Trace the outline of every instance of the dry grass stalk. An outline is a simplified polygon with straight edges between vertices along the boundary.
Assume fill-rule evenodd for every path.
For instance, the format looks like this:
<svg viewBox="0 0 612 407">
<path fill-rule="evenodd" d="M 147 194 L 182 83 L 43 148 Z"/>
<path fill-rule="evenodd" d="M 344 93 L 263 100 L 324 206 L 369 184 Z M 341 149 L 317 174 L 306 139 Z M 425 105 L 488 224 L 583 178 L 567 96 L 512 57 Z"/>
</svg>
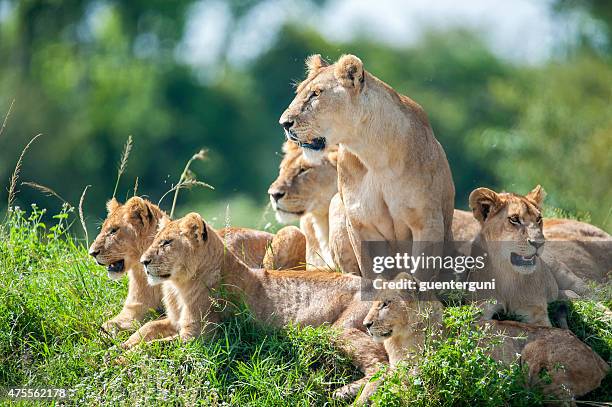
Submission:
<svg viewBox="0 0 612 407">
<path fill-rule="evenodd" d="M 173 189 L 175 193 L 170 213 L 170 217 L 173 218 L 177 200 L 180 189 L 186 188 L 190 188 L 192 186 L 197 185 L 214 189 L 213 187 L 208 184 L 195 180 L 195 178 L 190 170 L 190 167 L 193 162 L 197 160 L 202 161 L 206 159 L 207 157 L 208 150 L 200 149 L 198 153 L 194 154 L 188 161 L 181 175 L 177 184 Z M 162 200 L 165 195 L 162 196 Z"/>
<path fill-rule="evenodd" d="M 121 177 L 125 171 L 130 153 L 133 145 L 132 139 L 132 135 L 129 135 L 124 148 L 119 166 L 118 171 L 117 180 L 116 178 L 116 183 L 112 197 L 115 198 L 116 194 Z"/>
<path fill-rule="evenodd" d="M 80 221 L 85 234 L 86 242 L 88 248 L 89 246 L 89 242 L 88 233 L 85 221 L 83 210 L 83 205 L 86 193 L 88 189 L 92 185 L 87 185 L 84 189 L 83 191 L 80 199 L 78 208 Z"/>
<path fill-rule="evenodd" d="M 174 186 L 169 190 L 165 193 L 162 196 L 158 202 L 158 207 L 167 195 L 180 189 L 189 189 L 195 186 L 197 186 L 212 189 L 214 190 L 214 187 L 204 182 L 192 179 L 191 180 L 187 180 L 180 183 Z M 171 211 L 171 218 L 173 214 Z"/>
<path fill-rule="evenodd" d="M 0 128 L 0 136 L 2 135 L 5 129 L 11 112 L 15 101 L 15 99 L 13 99 L 6 114 L 1 127 Z"/>
<path fill-rule="evenodd" d="M 19 177 L 24 156 L 34 141 L 43 134 L 38 134 L 32 138 L 22 151 L 10 180 L 9 192 L 8 197 L 8 209 L 13 205 L 16 193 L 17 182 Z"/>
<path fill-rule="evenodd" d="M 72 207 L 72 205 L 68 202 L 60 195 L 57 192 L 50 188 L 40 184 L 33 182 L 29 181 L 27 182 L 22 182 L 21 185 L 29 186 L 30 187 L 39 191 L 43 193 L 47 196 L 51 196 L 55 197 L 59 200 L 66 204 L 70 207 Z"/>
<path fill-rule="evenodd" d="M 135 182 L 133 194 L 134 197 L 137 196 L 138 186 L 139 180 L 138 175 L 135 180 Z"/>
</svg>

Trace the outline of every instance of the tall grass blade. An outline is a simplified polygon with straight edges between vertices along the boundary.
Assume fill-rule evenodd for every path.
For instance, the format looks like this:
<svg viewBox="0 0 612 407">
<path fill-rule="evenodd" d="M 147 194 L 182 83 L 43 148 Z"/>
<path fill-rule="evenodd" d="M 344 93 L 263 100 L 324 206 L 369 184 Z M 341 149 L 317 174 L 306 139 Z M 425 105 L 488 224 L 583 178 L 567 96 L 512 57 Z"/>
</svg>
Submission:
<svg viewBox="0 0 612 407">
<path fill-rule="evenodd" d="M 83 229 L 85 234 L 86 243 L 87 247 L 89 247 L 89 243 L 88 232 L 85 221 L 83 210 L 83 205 L 86 193 L 88 189 L 92 185 L 87 185 L 84 189 L 81 196 L 79 203 L 78 209 L 79 213 L 79 218 Z"/>
<path fill-rule="evenodd" d="M 13 99 L 6 114 L 1 127 L 0 128 L 0 137 L 1 137 L 5 129 L 14 104 L 15 100 L 16 99 Z"/>
<path fill-rule="evenodd" d="M 115 186 L 112 197 L 115 198 L 116 194 L 121 177 L 125 171 L 130 153 L 132 148 L 133 142 L 132 137 L 133 136 L 129 135 L 124 148 L 118 169 L 118 173 Z"/>
<path fill-rule="evenodd" d="M 8 209 L 13 205 L 16 193 L 17 181 L 18 181 L 24 156 L 28 150 L 35 140 L 39 138 L 43 134 L 38 134 L 32 138 L 22 151 L 18 160 L 14 171 L 12 175 L 10 180 L 10 184 L 8 192 Z"/>
</svg>

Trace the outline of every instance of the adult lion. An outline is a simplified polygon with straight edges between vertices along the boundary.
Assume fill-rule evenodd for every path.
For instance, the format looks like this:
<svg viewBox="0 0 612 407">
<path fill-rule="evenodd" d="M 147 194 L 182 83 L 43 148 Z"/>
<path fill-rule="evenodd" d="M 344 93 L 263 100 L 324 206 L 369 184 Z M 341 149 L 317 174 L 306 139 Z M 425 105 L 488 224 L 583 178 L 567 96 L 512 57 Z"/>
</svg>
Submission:
<svg viewBox="0 0 612 407">
<path fill-rule="evenodd" d="M 340 389 L 336 394 L 343 397 L 354 396 L 358 390 L 387 358 L 383 348 L 371 341 L 365 332 L 362 322 L 370 306 L 370 302 L 360 300 L 361 281 L 359 277 L 336 273 L 309 271 L 271 271 L 250 268 L 230 251 L 226 250 L 222 240 L 211 227 L 206 224 L 199 214 L 191 213 L 181 219 L 168 223 L 159 233 L 150 247 L 141 258 L 151 284 L 163 284 L 164 291 L 173 293 L 164 297 L 168 317 L 145 324 L 123 344 L 123 348 L 132 348 L 142 341 L 167 340 L 178 338 L 185 340 L 193 339 L 210 330 L 214 323 L 232 318 L 240 310 L 230 305 L 236 301 L 244 301 L 249 309 L 259 321 L 277 326 L 283 326 L 290 323 L 312 326 L 328 324 L 341 330 L 346 349 L 351 353 L 354 362 L 367 376 Z M 213 304 L 225 304 L 228 299 L 230 304 L 214 308 Z"/>
<path fill-rule="evenodd" d="M 360 274 L 359 267 L 348 237 L 344 207 L 337 191 L 338 177 L 337 168 L 337 146 L 328 146 L 325 150 L 324 155 L 314 162 L 306 158 L 303 150 L 295 143 L 287 141 L 283 145 L 283 158 L 279 167 L 279 174 L 268 190 L 270 200 L 278 221 L 282 223 L 288 223 L 299 220 L 301 230 L 304 236 L 306 268 L 332 267 L 339 268 L 344 272 L 352 274 Z M 460 241 L 469 241 L 476 236 L 480 227 L 470 212 L 455 209 L 452 227 L 454 237 Z M 276 246 L 275 253 L 287 248 L 287 242 L 293 239 L 290 246 L 295 248 L 300 245 L 299 239 L 295 235 L 290 238 L 282 237 L 283 242 L 276 243 L 276 237 L 272 244 Z M 279 231 L 279 240 L 284 233 L 296 234 L 295 230 L 290 227 Z M 278 269 L 273 263 L 263 261 L 267 268 Z"/>
<path fill-rule="evenodd" d="M 327 149 L 324 156 L 316 162 L 306 160 L 301 149 L 294 142 L 285 142 L 283 146 L 284 155 L 279 168 L 279 174 L 275 181 L 270 185 L 268 192 L 272 206 L 275 211 L 277 220 L 282 223 L 289 223 L 299 219 L 300 229 L 305 237 L 305 256 L 306 268 L 333 267 L 332 254 L 329 245 L 329 205 L 332 198 L 337 192 L 337 177 L 336 164 L 337 148 L 331 147 Z"/>
<path fill-rule="evenodd" d="M 140 258 L 153 241 L 161 222 L 169 221 L 168 217 L 157 205 L 139 197 L 132 197 L 124 204 L 120 204 L 115 198 L 111 199 L 106 206 L 108 214 L 98 235 L 90 247 L 89 253 L 100 265 L 105 266 L 111 279 L 118 279 L 127 273 L 129 282 L 128 294 L 123 307 L 119 314 L 102 325 L 103 329 L 111 333 L 134 328 L 135 322 L 142 321 L 149 312 L 162 306 L 162 293 L 159 287 L 150 286 L 147 282 Z M 248 229 L 236 228 L 227 228 L 219 231 L 227 246 L 249 265 L 261 266 L 267 246 L 272 240 L 273 234 Z"/>
<path fill-rule="evenodd" d="M 324 150 L 325 146 L 339 144 L 338 165 L 338 184 L 349 226 L 349 236 L 362 272 L 361 241 L 413 241 L 413 254 L 436 253 L 442 249 L 440 245 L 433 246 L 427 242 L 452 241 L 452 221 L 455 190 L 449 166 L 443 149 L 434 136 L 426 114 L 420 106 L 409 98 L 399 94 L 386 84 L 364 70 L 362 60 L 352 55 L 344 55 L 333 66 L 325 62 L 318 54 L 307 59 L 308 76 L 298 87 L 295 98 L 281 116 L 280 121 L 288 138 L 300 144 L 307 153 Z M 426 280 L 432 278 L 421 270 L 416 276 Z"/>
</svg>

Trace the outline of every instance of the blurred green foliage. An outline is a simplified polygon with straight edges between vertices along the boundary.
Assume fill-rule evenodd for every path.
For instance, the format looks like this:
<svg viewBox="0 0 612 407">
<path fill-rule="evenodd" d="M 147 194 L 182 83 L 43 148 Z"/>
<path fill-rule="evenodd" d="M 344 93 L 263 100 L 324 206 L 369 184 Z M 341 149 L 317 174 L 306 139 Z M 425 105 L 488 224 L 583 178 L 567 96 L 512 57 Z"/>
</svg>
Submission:
<svg viewBox="0 0 612 407">
<path fill-rule="evenodd" d="M 283 135 L 276 121 L 294 94 L 291 83 L 304 77 L 303 60 L 309 54 L 320 53 L 332 61 L 344 52 L 360 55 L 369 71 L 421 104 L 428 112 L 435 134 L 446 150 L 457 188 L 456 207 L 466 207 L 468 194 L 474 187 L 485 186 L 524 193 L 540 182 L 549 193 L 549 203 L 569 211 L 590 213 L 593 223 L 612 231 L 610 175 L 612 171 L 612 70 L 609 47 L 578 40 L 545 65 L 523 66 L 500 59 L 487 46 L 481 34 L 458 29 L 429 33 L 411 48 L 395 48 L 361 37 L 349 43 L 330 43 L 314 31 L 295 24 L 285 25 L 269 49 L 251 62 L 238 66 L 228 63 L 222 55 L 215 80 L 202 81 L 198 71 L 176 57 L 192 1 L 102 2 L 97 1 L 3 0 L 3 6 L 10 11 L 0 22 L 0 117 L 15 98 L 15 105 L 6 130 L 0 139 L 0 179 L 8 179 L 22 148 L 35 133 L 45 133 L 27 154 L 21 177 L 51 187 L 75 205 L 85 185 L 91 184 L 84 210 L 91 215 L 104 216 L 102 201 L 112 194 L 117 163 L 127 135 L 134 136 L 134 147 L 118 195 L 120 199 L 130 195 L 135 178 L 139 176 L 139 192 L 155 201 L 176 182 L 186 160 L 201 147 L 210 148 L 210 159 L 192 168 L 203 180 L 215 186 L 215 191 L 201 190 L 181 194 L 179 213 L 204 207 L 226 208 L 225 202 L 237 195 L 243 225 L 263 227 L 260 212 L 242 209 L 264 205 L 268 185 L 275 179 Z M 550 8 L 561 16 L 572 12 L 593 13 L 609 35 L 610 15 L 600 1 L 582 2 L 559 0 Z M 21 186 L 18 203 L 38 202 L 48 208 L 52 200 Z M 227 1 L 233 16 L 245 15 L 260 1 Z"/>
</svg>

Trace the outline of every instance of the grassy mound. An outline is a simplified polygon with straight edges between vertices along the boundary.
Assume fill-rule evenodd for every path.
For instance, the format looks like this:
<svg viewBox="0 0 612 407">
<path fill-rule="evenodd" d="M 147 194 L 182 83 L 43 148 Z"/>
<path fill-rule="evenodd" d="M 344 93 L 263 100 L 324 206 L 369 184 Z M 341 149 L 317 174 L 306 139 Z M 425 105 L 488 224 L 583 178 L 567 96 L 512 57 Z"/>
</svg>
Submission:
<svg viewBox="0 0 612 407">
<path fill-rule="evenodd" d="M 68 208 L 51 218 L 34 206 L 31 211 L 12 210 L 0 227 L 0 374 L 0 389 L 12 386 L 65 388 L 73 390 L 70 405 L 262 405 L 344 405 L 331 397 L 332 390 L 360 376 L 347 357 L 335 349 L 336 334 L 328 328 L 305 328 L 293 326 L 280 330 L 256 324 L 246 311 L 231 322 L 221 324 L 214 338 L 183 343 L 176 342 L 147 346 L 128 356 L 125 364 L 114 363 L 120 352 L 112 348 L 128 337 L 109 338 L 99 330 L 100 325 L 119 311 L 127 289 L 126 281 L 112 282 L 88 256 L 84 244 L 68 233 L 73 215 Z M 502 366 L 487 357 L 478 345 L 485 332 L 465 328 L 475 316 L 470 307 L 448 309 L 447 325 L 455 334 L 430 346 L 419 364 L 419 376 L 410 375 L 411 367 L 405 366 L 387 377 L 373 400 L 379 405 L 410 405 L 428 406 L 451 405 L 538 405 L 542 397 L 536 392 L 522 388 L 524 374 L 518 366 Z M 612 327 L 603 317 L 596 303 L 579 301 L 573 305 L 570 318 L 574 331 L 607 360 L 611 359 Z M 607 380 L 606 386 L 587 398 L 591 400 L 609 400 L 611 380 Z"/>
</svg>

